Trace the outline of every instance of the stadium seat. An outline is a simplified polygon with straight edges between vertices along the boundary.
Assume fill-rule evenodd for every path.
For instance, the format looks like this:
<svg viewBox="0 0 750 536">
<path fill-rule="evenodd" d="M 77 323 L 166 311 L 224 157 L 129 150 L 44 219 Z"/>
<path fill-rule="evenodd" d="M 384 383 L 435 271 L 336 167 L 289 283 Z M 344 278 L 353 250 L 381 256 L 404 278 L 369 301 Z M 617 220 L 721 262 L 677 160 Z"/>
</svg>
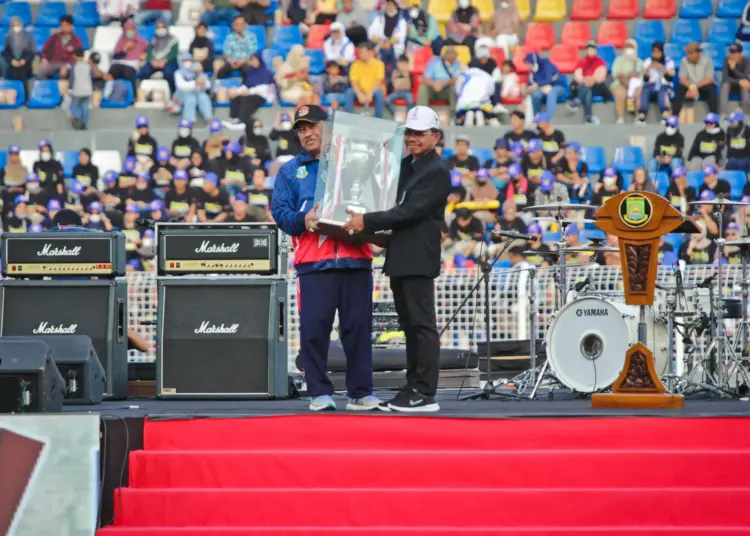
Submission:
<svg viewBox="0 0 750 536">
<path fill-rule="evenodd" d="M 141 81 L 138 90 L 138 94 L 134 103 L 134 107 L 138 109 L 150 109 L 163 110 L 166 104 L 170 102 L 171 98 L 171 94 L 168 82 L 163 79 L 147 79 Z"/>
<path fill-rule="evenodd" d="M 209 26 L 209 36 L 212 40 L 214 44 L 214 51 L 216 57 L 223 55 L 223 49 L 224 43 L 231 29 L 227 26 Z"/>
<path fill-rule="evenodd" d="M 561 38 L 561 44 L 575 47 L 576 49 L 580 49 L 584 48 L 585 44 L 592 39 L 591 30 L 590 26 L 588 22 L 566 22 L 563 26 Z"/>
<path fill-rule="evenodd" d="M 681 45 L 673 43 L 666 43 L 664 51 L 667 58 L 671 59 L 674 63 L 676 68 L 679 67 L 680 62 L 685 57 L 684 47 Z"/>
<path fill-rule="evenodd" d="M 670 184 L 670 178 L 668 172 L 657 172 L 654 181 L 658 189 L 660 195 L 664 196 L 665 195 Z"/>
<path fill-rule="evenodd" d="M 516 0 L 516 4 L 519 14 L 520 19 L 525 22 L 530 18 L 531 14 L 531 7 L 530 0 Z"/>
<path fill-rule="evenodd" d="M 178 40 L 179 52 L 186 52 L 190 49 L 190 45 L 195 37 L 195 30 L 193 27 L 183 26 L 172 26 L 170 29 L 170 34 Z M 260 40 L 259 42 L 259 48 L 260 46 Z M 252 26 L 248 28 L 253 28 Z"/>
<path fill-rule="evenodd" d="M 20 161 L 23 166 L 28 170 L 33 169 L 33 165 L 39 160 L 39 151 L 36 149 L 27 150 L 29 149 L 22 149 L 19 155 Z"/>
<path fill-rule="evenodd" d="M 716 17 L 720 18 L 731 19 L 736 22 L 742 15 L 744 8 L 746 4 L 745 0 L 719 0 L 718 7 L 716 13 Z"/>
<path fill-rule="evenodd" d="M 73 170 L 74 166 L 78 164 L 79 156 L 79 151 L 59 151 L 55 157 L 61 162 L 63 169 L 65 178 L 73 178 Z"/>
<path fill-rule="evenodd" d="M 628 173 L 632 174 L 636 168 L 645 166 L 645 160 L 643 151 L 640 147 L 632 146 L 621 146 L 616 149 L 613 161 L 613 166 L 622 173 Z"/>
<path fill-rule="evenodd" d="M 737 201 L 741 200 L 743 193 L 743 189 L 747 183 L 746 174 L 742 171 L 733 170 L 731 171 L 724 171 L 719 174 L 719 178 L 727 181 L 730 186 L 730 199 Z"/>
<path fill-rule="evenodd" d="M 322 49 L 326 38 L 327 38 L 330 32 L 329 25 L 322 24 L 318 24 L 310 27 L 307 40 L 307 49 Z"/>
<path fill-rule="evenodd" d="M 122 27 L 104 26 L 98 26 L 95 31 L 92 49 L 101 53 L 108 53 L 110 56 L 114 54 L 114 48 L 122 33 Z"/>
<path fill-rule="evenodd" d="M 638 17 L 639 11 L 639 4 L 638 0 L 611 0 L 607 12 L 607 19 L 613 20 L 632 20 Z"/>
<path fill-rule="evenodd" d="M 457 59 L 463 67 L 467 67 L 471 60 L 471 52 L 468 46 L 462 45 L 457 45 L 453 47 L 457 55 Z M 444 48 L 443 51 L 447 51 L 447 48 Z"/>
<path fill-rule="evenodd" d="M 472 4 L 477 8 L 480 14 L 480 20 L 485 23 L 490 20 L 494 12 L 494 4 L 493 0 L 473 0 Z M 421 5 L 421 1 L 418 1 L 417 5 Z"/>
<path fill-rule="evenodd" d="M 544 232 L 542 235 L 542 242 L 545 243 L 555 243 L 559 241 L 560 239 L 560 233 L 558 232 Z"/>
<path fill-rule="evenodd" d="M 75 26 L 83 28 L 88 27 L 97 27 L 101 21 L 97 9 L 96 1 L 79 1 L 74 6 L 72 13 Z"/>
<path fill-rule="evenodd" d="M 60 24 L 60 18 L 67 13 L 66 3 L 58 1 L 44 1 L 39 4 L 36 20 L 34 21 L 35 26 L 58 27 Z"/>
<path fill-rule="evenodd" d="M 413 53 L 412 60 L 412 73 L 419 75 L 423 74 L 425 70 L 427 65 L 433 56 L 433 52 L 432 48 L 428 46 L 424 46 Z"/>
<path fill-rule="evenodd" d="M 672 36 L 670 42 L 676 44 L 684 46 L 692 42 L 702 42 L 703 40 L 702 30 L 700 25 L 700 21 L 695 19 L 675 19 L 672 24 Z"/>
<path fill-rule="evenodd" d="M 275 14 L 279 7 L 279 3 L 278 0 L 270 0 L 269 5 L 265 8 L 264 12 L 267 18 L 266 25 L 268 27 L 273 27 L 275 24 Z"/>
<path fill-rule="evenodd" d="M 273 47 L 287 51 L 297 44 L 303 44 L 303 37 L 300 28 L 297 26 L 280 26 L 275 28 L 273 39 Z"/>
<path fill-rule="evenodd" d="M 576 47 L 568 45 L 561 44 L 559 45 L 554 45 L 550 51 L 549 59 L 551 60 L 554 65 L 558 67 L 559 71 L 565 74 L 572 74 L 579 60 L 578 57 L 578 51 Z"/>
<path fill-rule="evenodd" d="M 310 58 L 310 62 L 309 73 L 313 75 L 319 75 L 325 73 L 325 59 L 323 51 L 318 49 L 307 49 L 306 52 L 307 57 Z"/>
<path fill-rule="evenodd" d="M 8 154 L 6 150 L 1 150 L 0 153 L 0 169 L 4 169 L 7 163 L 7 158 Z"/>
<path fill-rule="evenodd" d="M 0 109 L 13 109 L 20 108 L 26 102 L 26 94 L 23 82 L 14 80 L 0 80 L 0 92 L 15 91 L 15 100 L 8 102 L 0 102 Z"/>
<path fill-rule="evenodd" d="M 519 46 L 515 49 L 512 60 L 516 70 L 519 75 L 524 74 L 528 74 L 529 70 L 528 65 L 524 63 L 524 59 L 527 55 L 535 50 L 533 47 L 529 47 L 525 46 Z"/>
<path fill-rule="evenodd" d="M 238 87 L 242 84 L 242 80 L 239 78 L 227 78 L 225 79 L 218 79 L 214 82 L 214 86 L 217 93 L 220 88 L 230 89 Z M 226 108 L 230 106 L 229 99 L 225 102 L 220 102 L 214 101 L 214 106 L 217 108 Z"/>
<path fill-rule="evenodd" d="M 82 48 L 85 52 L 90 49 L 89 37 L 85 29 L 74 29 L 74 33 L 80 38 L 82 44 Z M 49 29 L 52 31 L 55 29 Z"/>
<path fill-rule="evenodd" d="M 91 160 L 92 164 L 98 167 L 100 177 L 103 177 L 106 172 L 111 170 L 119 172 L 122 168 L 122 159 L 120 151 L 116 150 L 94 150 Z M 101 189 L 101 184 L 96 186 Z"/>
<path fill-rule="evenodd" d="M 287 51 L 278 49 L 272 47 L 267 49 L 263 50 L 261 57 L 266 66 L 272 69 L 273 61 L 277 57 L 285 58 L 286 52 Z"/>
<path fill-rule="evenodd" d="M 693 187 L 697 192 L 701 185 L 704 184 L 702 171 L 689 171 L 687 175 L 687 185 Z"/>
<path fill-rule="evenodd" d="M 19 1 L 13 1 L 4 3 L 2 16 L 0 19 L 0 26 L 9 27 L 12 18 L 17 17 L 21 20 L 24 26 L 29 26 L 32 21 L 32 15 L 30 6 L 27 2 Z"/>
<path fill-rule="evenodd" d="M 62 98 L 57 80 L 35 80 L 32 84 L 31 91 L 27 105 L 28 109 L 53 109 L 59 107 L 62 101 Z"/>
<path fill-rule="evenodd" d="M 710 17 L 713 13 L 713 6 L 711 0 L 683 0 L 680 8 L 679 15 L 679 19 L 705 19 Z"/>
<path fill-rule="evenodd" d="M 726 47 L 717 45 L 713 43 L 704 42 L 706 43 L 702 43 L 702 47 L 703 53 L 711 58 L 714 66 L 714 71 L 722 71 L 724 62 L 726 55 Z"/>
<path fill-rule="evenodd" d="M 587 147 L 582 147 L 581 158 L 589 167 L 589 172 L 593 174 L 600 174 L 607 166 L 607 161 L 605 148 L 601 146 L 585 146 Z"/>
<path fill-rule="evenodd" d="M 646 0 L 646 4 L 642 15 L 644 19 L 651 19 L 668 20 L 674 18 L 676 15 L 676 9 L 675 0 Z"/>
<path fill-rule="evenodd" d="M 550 50 L 555 43 L 555 37 L 554 26 L 550 23 L 545 23 L 533 22 L 528 24 L 525 35 L 524 43 L 526 46 L 534 48 L 538 50 Z"/>
<path fill-rule="evenodd" d="M 574 0 L 571 12 L 570 19 L 576 21 L 597 21 L 602 18 L 603 12 L 603 5 L 602 0 Z"/>
<path fill-rule="evenodd" d="M 640 20 L 637 25 L 633 37 L 638 44 L 639 51 L 645 48 L 650 49 L 653 43 L 657 41 L 665 42 L 666 38 L 664 28 L 661 20 Z"/>
<path fill-rule="evenodd" d="M 607 64 L 607 68 L 611 71 L 612 65 L 616 57 L 616 50 L 614 46 L 607 44 L 605 45 L 598 45 L 597 49 L 598 51 L 598 56 L 604 60 Z"/>
<path fill-rule="evenodd" d="M 603 230 L 597 229 L 585 229 L 581 232 L 580 237 L 583 241 L 588 242 L 593 239 L 605 239 L 606 235 Z"/>
<path fill-rule="evenodd" d="M 140 36 L 142 38 L 146 41 L 149 42 L 152 40 L 155 34 L 155 25 L 146 25 L 142 26 L 139 26 L 137 29 Z"/>
<path fill-rule="evenodd" d="M 204 11 L 204 3 L 200 0 L 181 0 L 176 25 L 195 27 L 199 21 Z"/>
<path fill-rule="evenodd" d="M 438 23 L 446 24 L 449 20 L 451 15 L 457 6 L 456 0 L 431 0 L 428 5 L 428 12 L 435 18 Z"/>
<path fill-rule="evenodd" d="M 41 52 L 46 41 L 49 37 L 51 33 L 51 28 L 47 27 L 30 27 L 26 29 L 29 35 L 33 37 L 36 47 L 37 53 L 41 53 Z"/>
<path fill-rule="evenodd" d="M 567 9 L 565 0 L 537 0 L 535 9 L 534 20 L 538 22 L 558 22 L 563 21 L 566 17 Z"/>
<path fill-rule="evenodd" d="M 264 26 L 257 25 L 247 26 L 247 31 L 254 33 L 256 37 L 258 46 L 258 50 L 261 51 L 267 48 L 266 29 Z M 298 43 L 292 43 L 285 49 L 288 50 L 294 45 Z M 279 32 L 279 28 L 275 31 Z M 283 47 L 277 47 L 280 48 L 285 48 Z M 303 43 L 301 42 L 299 44 Z"/>
<path fill-rule="evenodd" d="M 597 43 L 600 45 L 610 45 L 616 48 L 623 48 L 625 42 L 628 38 L 628 31 L 624 21 L 614 20 L 604 21 L 600 24 L 597 39 Z"/>
<path fill-rule="evenodd" d="M 666 244 L 670 244 L 673 248 L 675 252 L 678 252 L 683 242 L 683 238 L 681 234 L 674 232 L 662 236 Z"/>
<path fill-rule="evenodd" d="M 715 18 L 710 21 L 707 38 L 707 41 L 722 46 L 726 46 L 734 42 L 738 26 L 737 20 L 729 19 L 723 19 Z"/>
<path fill-rule="evenodd" d="M 490 55 L 492 59 L 496 62 L 498 66 L 502 66 L 505 61 L 505 53 L 503 48 L 497 47 L 491 47 L 490 50 Z"/>
<path fill-rule="evenodd" d="M 131 107 L 134 103 L 135 97 L 131 83 L 124 83 L 123 86 L 126 90 L 126 96 L 124 101 L 112 101 L 104 97 L 100 105 L 100 108 L 105 109 L 122 109 Z"/>
<path fill-rule="evenodd" d="M 479 161 L 481 166 L 485 162 L 494 158 L 494 150 L 490 148 L 472 148 L 471 152 Z"/>
</svg>

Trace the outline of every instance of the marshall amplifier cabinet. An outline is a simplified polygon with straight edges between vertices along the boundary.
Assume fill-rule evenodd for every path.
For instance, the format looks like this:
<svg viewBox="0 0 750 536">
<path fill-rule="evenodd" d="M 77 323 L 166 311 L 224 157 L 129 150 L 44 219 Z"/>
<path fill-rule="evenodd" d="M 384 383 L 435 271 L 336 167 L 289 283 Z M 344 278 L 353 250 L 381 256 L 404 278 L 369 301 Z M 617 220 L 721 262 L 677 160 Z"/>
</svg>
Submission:
<svg viewBox="0 0 750 536">
<path fill-rule="evenodd" d="M 60 412 L 62 409 L 65 384 L 60 374 L 47 344 L 40 341 L 24 341 L 0 339 L 0 413 L 49 412 Z"/>
<path fill-rule="evenodd" d="M 288 396 L 287 303 L 287 283 L 284 279 L 262 278 L 163 278 L 158 281 L 156 374 L 156 389 L 158 398 L 207 399 L 235 399 L 282 398 Z"/>
<path fill-rule="evenodd" d="M 106 378 L 105 398 L 124 400 L 127 394 L 127 282 L 121 279 L 113 280 L 9 280 L 0 280 L 0 336 L 69 335 L 85 335 L 90 338 L 94 350 L 104 366 Z"/>
<path fill-rule="evenodd" d="M 40 276 L 83 276 L 116 277 L 125 275 L 125 235 L 117 232 L 62 232 L 60 233 L 32 233 L 4 234 L 0 239 L 1 274 L 6 277 L 21 278 Z"/>
<path fill-rule="evenodd" d="M 158 244 L 158 275 L 237 274 L 247 274 L 269 276 L 278 275 L 287 271 L 287 244 L 274 224 L 167 224 L 157 224 Z"/>
</svg>

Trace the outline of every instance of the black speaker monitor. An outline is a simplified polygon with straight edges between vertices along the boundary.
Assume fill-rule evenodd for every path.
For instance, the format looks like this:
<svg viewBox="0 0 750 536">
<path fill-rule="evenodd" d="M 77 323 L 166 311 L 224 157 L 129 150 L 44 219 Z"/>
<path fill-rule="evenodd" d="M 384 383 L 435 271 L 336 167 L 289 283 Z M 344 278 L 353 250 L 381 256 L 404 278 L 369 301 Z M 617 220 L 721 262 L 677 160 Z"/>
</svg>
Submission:
<svg viewBox="0 0 750 536">
<path fill-rule="evenodd" d="M 48 345 L 40 341 L 27 341 L 7 340 L 0 338 L 0 413 L 17 413 L 60 412 L 62 408 L 65 384 L 55 364 Z"/>
</svg>

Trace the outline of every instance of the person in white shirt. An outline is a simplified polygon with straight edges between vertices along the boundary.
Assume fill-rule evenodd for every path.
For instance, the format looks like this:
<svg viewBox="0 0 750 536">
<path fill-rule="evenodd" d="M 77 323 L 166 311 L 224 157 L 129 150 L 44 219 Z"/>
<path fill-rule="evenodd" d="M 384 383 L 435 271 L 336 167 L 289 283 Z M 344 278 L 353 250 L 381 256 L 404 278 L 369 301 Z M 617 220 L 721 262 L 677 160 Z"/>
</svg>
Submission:
<svg viewBox="0 0 750 536">
<path fill-rule="evenodd" d="M 335 22 L 330 25 L 330 35 L 325 41 L 323 47 L 325 62 L 333 61 L 342 66 L 346 66 L 352 63 L 355 59 L 355 48 L 353 43 L 346 35 L 344 25 L 339 22 Z"/>
<path fill-rule="evenodd" d="M 140 4 L 139 0 L 97 0 L 97 11 L 100 15 L 101 23 L 104 25 L 114 22 L 118 22 L 125 21 L 134 14 L 138 12 Z"/>
<path fill-rule="evenodd" d="M 380 58 L 386 65 L 395 65 L 397 58 L 404 54 L 408 25 L 405 18 L 401 15 L 396 0 L 387 0 L 380 13 L 374 19 L 368 30 L 368 36 L 369 40 L 377 44 L 379 50 Z"/>
<path fill-rule="evenodd" d="M 652 55 L 644 61 L 643 83 L 638 111 L 637 122 L 643 125 L 646 121 L 649 107 L 652 101 L 656 100 L 663 121 L 671 114 L 669 93 L 675 74 L 675 63 L 664 55 L 664 43 L 656 41 L 652 45 Z"/>
<path fill-rule="evenodd" d="M 198 110 L 206 122 L 210 122 L 212 118 L 212 104 L 208 92 L 211 87 L 211 81 L 203 72 L 200 62 L 195 62 L 189 52 L 185 52 L 180 55 L 180 67 L 175 74 L 176 99 L 182 103 L 182 118 L 194 123 Z"/>
</svg>

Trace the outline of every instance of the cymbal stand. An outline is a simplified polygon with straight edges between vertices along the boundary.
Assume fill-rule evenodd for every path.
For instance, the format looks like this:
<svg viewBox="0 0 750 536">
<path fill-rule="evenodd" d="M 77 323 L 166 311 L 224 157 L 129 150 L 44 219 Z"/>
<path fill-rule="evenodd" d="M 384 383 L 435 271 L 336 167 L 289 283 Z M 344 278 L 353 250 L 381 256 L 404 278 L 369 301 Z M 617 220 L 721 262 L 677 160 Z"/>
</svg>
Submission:
<svg viewBox="0 0 750 536">
<path fill-rule="evenodd" d="M 745 363 L 749 361 L 748 352 L 748 288 L 749 284 L 747 280 L 747 261 L 748 251 L 743 246 L 740 250 L 741 256 L 741 281 L 740 285 L 741 289 L 742 317 L 740 329 L 735 335 L 734 351 L 741 356 L 741 360 Z"/>
</svg>

